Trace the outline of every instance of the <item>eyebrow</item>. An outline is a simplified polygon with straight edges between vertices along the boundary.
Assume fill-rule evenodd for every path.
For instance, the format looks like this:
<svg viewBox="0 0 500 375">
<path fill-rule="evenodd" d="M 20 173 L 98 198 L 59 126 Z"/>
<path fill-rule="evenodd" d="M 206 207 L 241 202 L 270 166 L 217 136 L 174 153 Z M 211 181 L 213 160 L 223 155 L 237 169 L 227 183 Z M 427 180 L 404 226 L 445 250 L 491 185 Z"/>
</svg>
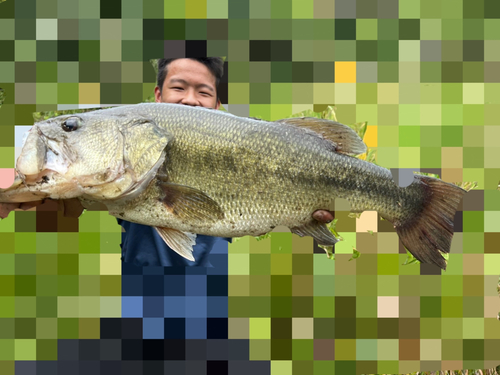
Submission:
<svg viewBox="0 0 500 375">
<path fill-rule="evenodd" d="M 189 85 L 189 83 L 183 79 L 177 78 L 175 78 L 170 80 L 170 83 L 180 83 L 185 85 Z M 206 84 L 199 84 L 194 87 L 199 88 L 205 88 L 211 91 L 211 92 L 215 92 L 215 90 L 210 86 Z"/>
</svg>

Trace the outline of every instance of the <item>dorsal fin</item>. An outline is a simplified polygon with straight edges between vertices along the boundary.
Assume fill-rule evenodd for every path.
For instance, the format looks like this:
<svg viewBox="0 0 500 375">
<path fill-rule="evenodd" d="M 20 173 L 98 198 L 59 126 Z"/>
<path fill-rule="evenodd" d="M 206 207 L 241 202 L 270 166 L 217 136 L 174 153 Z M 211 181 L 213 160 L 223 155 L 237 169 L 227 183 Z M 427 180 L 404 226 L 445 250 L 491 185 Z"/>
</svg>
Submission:
<svg viewBox="0 0 500 375">
<path fill-rule="evenodd" d="M 313 132 L 319 136 L 333 143 L 336 152 L 355 155 L 365 153 L 367 148 L 365 144 L 355 131 L 348 126 L 334 121 L 310 117 L 299 117 L 295 118 L 289 118 L 276 121 L 278 123 L 282 123 L 302 128 L 308 130 L 308 133 Z"/>
</svg>

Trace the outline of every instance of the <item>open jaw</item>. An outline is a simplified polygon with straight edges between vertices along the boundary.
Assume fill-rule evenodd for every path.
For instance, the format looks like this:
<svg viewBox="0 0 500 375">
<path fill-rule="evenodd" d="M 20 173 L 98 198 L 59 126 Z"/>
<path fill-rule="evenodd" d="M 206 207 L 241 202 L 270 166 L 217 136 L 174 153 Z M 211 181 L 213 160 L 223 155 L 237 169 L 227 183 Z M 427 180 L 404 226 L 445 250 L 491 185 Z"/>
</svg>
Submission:
<svg viewBox="0 0 500 375">
<path fill-rule="evenodd" d="M 20 176 L 16 176 L 14 183 L 8 188 L 4 189 L 0 189 L 0 202 L 29 202 L 36 201 L 48 198 L 57 199 L 63 199 L 75 196 L 75 184 L 70 181 L 66 181 L 58 174 L 51 170 L 44 170 L 35 175 Z"/>
<path fill-rule="evenodd" d="M 41 185 L 49 183 L 53 179 L 54 173 L 58 173 L 53 170 L 49 169 L 45 169 L 36 174 L 24 175 L 19 175 L 20 179 L 24 182 L 23 183 L 29 186 L 36 185 Z"/>
<path fill-rule="evenodd" d="M 23 146 L 21 153 L 16 162 L 16 171 L 23 180 L 28 184 L 36 183 L 42 180 L 46 180 L 52 173 L 56 172 L 63 175 L 67 172 L 69 165 L 74 161 L 75 156 L 64 140 L 57 140 L 49 137 L 44 133 L 36 123 L 30 130 Z"/>
</svg>

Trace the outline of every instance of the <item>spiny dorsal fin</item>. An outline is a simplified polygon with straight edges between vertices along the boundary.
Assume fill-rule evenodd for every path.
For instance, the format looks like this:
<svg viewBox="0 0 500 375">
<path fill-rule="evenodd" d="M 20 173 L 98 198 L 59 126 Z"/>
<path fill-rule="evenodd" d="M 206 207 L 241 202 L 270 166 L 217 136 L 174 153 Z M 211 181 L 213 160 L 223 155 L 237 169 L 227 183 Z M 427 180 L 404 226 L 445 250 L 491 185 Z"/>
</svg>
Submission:
<svg viewBox="0 0 500 375">
<path fill-rule="evenodd" d="M 355 155 L 365 153 L 366 151 L 366 146 L 362 139 L 358 136 L 356 132 L 348 126 L 334 121 L 310 117 L 300 117 L 296 118 L 289 118 L 276 121 L 276 122 L 290 125 L 302 128 L 311 131 L 329 141 L 334 145 L 336 152 Z"/>
</svg>

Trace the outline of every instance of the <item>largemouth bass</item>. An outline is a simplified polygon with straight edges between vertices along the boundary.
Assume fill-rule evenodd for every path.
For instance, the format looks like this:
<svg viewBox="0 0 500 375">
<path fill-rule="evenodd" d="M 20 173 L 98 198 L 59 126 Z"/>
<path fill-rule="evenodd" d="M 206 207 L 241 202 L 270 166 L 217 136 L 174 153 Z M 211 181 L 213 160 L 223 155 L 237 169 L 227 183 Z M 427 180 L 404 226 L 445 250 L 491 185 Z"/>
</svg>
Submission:
<svg viewBox="0 0 500 375">
<path fill-rule="evenodd" d="M 193 259 L 191 254 L 196 234 L 230 237 L 265 234 L 277 226 L 286 226 L 295 234 L 312 237 L 321 245 L 334 245 L 338 240 L 325 225 L 311 218 L 317 209 L 334 210 L 336 197 L 350 201 L 352 212 L 375 210 L 393 224 L 404 246 L 421 262 L 434 263 L 445 270 L 446 263 L 440 252 L 450 252 L 455 212 L 466 191 L 457 186 L 432 177 L 416 175 L 412 184 L 403 188 L 396 185 L 389 170 L 349 155 L 364 153 L 367 147 L 351 128 L 333 121 L 314 118 L 291 118 L 273 122 L 241 117 L 210 109 L 162 103 L 148 103 L 62 116 L 36 123 L 30 131 L 16 165 L 18 177 L 12 187 L 0 191 L 0 202 L 28 202 L 47 198 L 58 199 L 79 198 L 85 206 L 94 202 L 104 203 L 111 215 L 128 221 L 153 226 L 172 249 L 188 259 Z"/>
</svg>

